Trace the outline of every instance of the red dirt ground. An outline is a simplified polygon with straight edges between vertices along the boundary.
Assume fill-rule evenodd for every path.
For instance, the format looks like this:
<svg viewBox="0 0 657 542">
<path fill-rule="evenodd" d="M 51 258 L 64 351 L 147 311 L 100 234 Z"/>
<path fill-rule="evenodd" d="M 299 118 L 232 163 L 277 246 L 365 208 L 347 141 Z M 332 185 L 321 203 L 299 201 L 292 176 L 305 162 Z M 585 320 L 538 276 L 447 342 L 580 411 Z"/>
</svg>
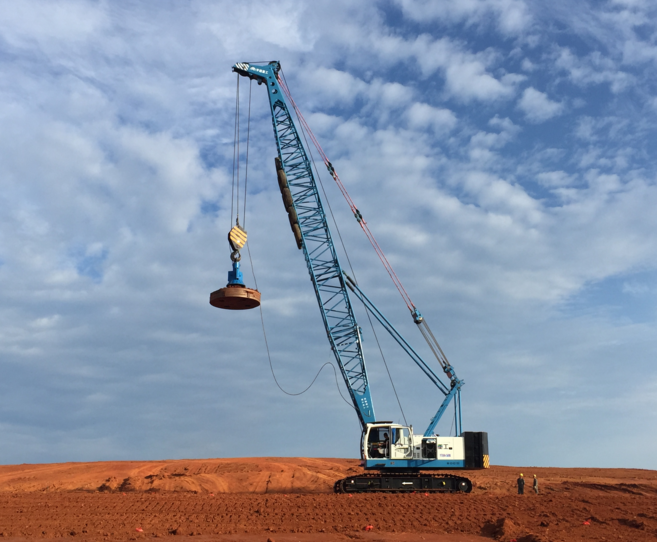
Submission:
<svg viewBox="0 0 657 542">
<path fill-rule="evenodd" d="M 465 474 L 474 482 L 473 492 L 467 495 L 411 494 L 334 495 L 331 490 L 335 480 L 360 471 L 357 460 L 293 458 L 242 458 L 138 462 L 111 462 L 0 466 L 0 538 L 14 542 L 71 538 L 83 541 L 136 540 L 175 536 L 171 542 L 194 540 L 200 542 L 322 542 L 345 541 L 382 542 L 482 542 L 493 540 L 525 542 L 546 542 L 602 540 L 653 541 L 657 539 L 657 471 L 626 469 L 577 469 L 497 467 Z M 515 479 L 523 471 L 528 483 L 524 497 L 516 494 Z M 534 496 L 530 486 L 533 473 L 538 475 L 541 493 Z"/>
</svg>

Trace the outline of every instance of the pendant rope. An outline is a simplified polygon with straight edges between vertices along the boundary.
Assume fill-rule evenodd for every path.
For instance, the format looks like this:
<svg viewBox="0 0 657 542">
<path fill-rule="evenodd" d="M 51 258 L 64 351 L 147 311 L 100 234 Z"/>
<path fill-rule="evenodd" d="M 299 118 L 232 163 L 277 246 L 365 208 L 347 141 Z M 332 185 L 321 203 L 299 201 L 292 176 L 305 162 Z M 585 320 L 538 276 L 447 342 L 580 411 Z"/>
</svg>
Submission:
<svg viewBox="0 0 657 542">
<path fill-rule="evenodd" d="M 416 308 L 378 243 L 374 237 L 362 215 L 351 198 L 335 170 L 300 111 L 292 97 L 288 88 L 284 77 L 278 76 L 278 81 L 287 98 L 290 102 L 304 130 L 306 130 L 311 140 L 318 151 L 330 173 L 347 202 L 351 210 L 367 237 L 399 292 L 409 310 L 413 312 Z"/>
<path fill-rule="evenodd" d="M 356 273 L 353 267 L 339 227 L 334 215 L 332 208 L 318 169 L 315 160 L 312 148 L 308 143 L 306 129 L 307 125 L 301 122 L 301 133 L 310 156 L 317 180 L 320 186 L 332 220 L 350 269 L 354 279 L 357 283 Z M 388 365 L 372 321 L 369 311 L 365 310 L 365 312 L 386 370 L 388 377 L 405 424 L 408 425 L 402 405 L 398 394 Z M 299 121 L 298 111 L 295 106 L 295 112 Z M 314 139 L 311 132 L 310 136 Z M 291 101 L 289 94 L 288 90 L 288 96 Z"/>
<path fill-rule="evenodd" d="M 247 194 L 248 172 L 249 157 L 250 137 L 251 104 L 252 90 L 252 80 L 250 80 L 249 91 L 249 99 L 247 121 L 246 155 L 245 162 L 244 196 L 243 213 L 243 226 L 246 227 L 246 212 Z"/>
</svg>

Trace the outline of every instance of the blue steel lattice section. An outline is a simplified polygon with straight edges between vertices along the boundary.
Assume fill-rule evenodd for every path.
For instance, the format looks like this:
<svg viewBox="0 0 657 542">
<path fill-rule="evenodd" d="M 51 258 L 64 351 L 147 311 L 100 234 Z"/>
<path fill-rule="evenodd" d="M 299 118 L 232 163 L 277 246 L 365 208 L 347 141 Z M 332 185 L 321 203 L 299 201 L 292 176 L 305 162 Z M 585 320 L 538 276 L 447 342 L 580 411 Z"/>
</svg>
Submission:
<svg viewBox="0 0 657 542">
<path fill-rule="evenodd" d="M 358 327 L 335 249 L 309 161 L 277 80 L 280 65 L 276 62 L 265 65 L 236 64 L 232 69 L 239 74 L 266 84 L 270 101 L 273 126 L 280 158 L 287 177 L 303 240 L 302 246 L 330 344 L 346 383 L 362 424 L 375 422 L 375 418 Z"/>
</svg>

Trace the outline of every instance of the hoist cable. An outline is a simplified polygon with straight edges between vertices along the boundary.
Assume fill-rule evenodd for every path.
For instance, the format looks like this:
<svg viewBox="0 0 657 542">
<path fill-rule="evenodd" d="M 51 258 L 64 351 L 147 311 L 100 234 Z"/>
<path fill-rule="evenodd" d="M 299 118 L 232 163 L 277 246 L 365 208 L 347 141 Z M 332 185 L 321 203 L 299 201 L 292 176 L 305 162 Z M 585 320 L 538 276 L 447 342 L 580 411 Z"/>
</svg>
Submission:
<svg viewBox="0 0 657 542">
<path fill-rule="evenodd" d="M 311 148 L 308 144 L 306 130 L 302 124 L 301 132 L 310 155 L 310 159 L 315 170 L 316 176 L 324 196 L 324 200 L 328 207 L 335 229 L 336 230 L 354 280 L 357 284 L 356 273 L 353 267 L 337 222 L 333 213 L 331 205 L 314 158 Z M 365 313 L 367 317 L 389 378 L 390 382 L 404 421 L 408 425 L 399 396 L 396 390 L 393 379 L 380 343 L 369 312 L 366 308 Z M 298 119 L 298 110 L 295 109 Z"/>
<path fill-rule="evenodd" d="M 247 193 L 248 171 L 249 156 L 250 136 L 251 105 L 252 85 L 252 80 L 250 80 L 249 91 L 249 101 L 247 123 L 247 133 L 246 148 L 245 171 L 244 189 L 243 222 L 242 226 L 246 227 L 246 213 Z"/>
<path fill-rule="evenodd" d="M 234 140 L 233 159 L 232 175 L 231 196 L 231 228 L 233 223 L 235 193 L 235 182 L 236 170 L 239 166 L 238 159 L 239 150 L 238 135 L 239 113 L 239 84 L 240 78 L 237 74 L 236 102 L 235 109 Z"/>
<path fill-rule="evenodd" d="M 240 158 L 240 115 L 240 98 L 239 81 L 238 79 L 237 98 L 237 106 L 236 110 L 237 120 L 237 128 L 236 132 L 237 146 L 237 164 L 236 187 L 236 223 L 239 224 L 239 198 L 240 176 L 239 172 Z"/>
<path fill-rule="evenodd" d="M 301 395 L 309 390 L 315 382 L 323 369 L 326 365 L 330 365 L 333 368 L 336 386 L 341 397 L 345 403 L 355 410 L 355 408 L 352 403 L 347 400 L 342 394 L 339 384 L 337 374 L 335 367 L 332 362 L 327 362 L 322 365 L 309 385 L 303 391 L 296 393 L 292 393 L 287 391 L 281 386 L 276 377 L 274 370 L 267 338 L 262 307 L 260 304 L 260 315 L 263 335 L 268 357 L 271 372 L 274 380 L 278 388 L 287 395 L 292 396 L 296 396 Z M 258 289 L 256 277 L 249 245 L 247 241 L 246 245 L 253 277 L 255 288 Z"/>
<path fill-rule="evenodd" d="M 384 253 L 366 223 L 360 212 L 351 198 L 321 146 L 318 142 L 293 99 L 288 88 L 284 77 L 278 76 L 278 80 L 281 87 L 296 113 L 302 127 L 307 130 L 310 138 L 317 149 L 344 197 L 353 213 L 374 249 L 399 292 L 408 308 L 412 313 L 415 309 L 415 306 L 409 296 Z"/>
<path fill-rule="evenodd" d="M 368 312 L 366 308 L 365 312 L 369 322 L 382 358 L 395 396 L 403 418 L 406 426 L 409 423 L 406 420 L 402 405 L 398 394 L 386 360 L 372 321 L 369 311 Z M 356 281 L 355 275 L 353 280 Z"/>
</svg>

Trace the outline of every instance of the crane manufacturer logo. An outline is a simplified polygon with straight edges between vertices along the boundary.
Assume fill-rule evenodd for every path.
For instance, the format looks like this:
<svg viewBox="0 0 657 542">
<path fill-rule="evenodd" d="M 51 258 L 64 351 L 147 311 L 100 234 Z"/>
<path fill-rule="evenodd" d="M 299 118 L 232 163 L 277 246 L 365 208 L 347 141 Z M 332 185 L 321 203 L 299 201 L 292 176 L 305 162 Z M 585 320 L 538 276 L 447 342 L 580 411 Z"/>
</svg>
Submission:
<svg viewBox="0 0 657 542">
<path fill-rule="evenodd" d="M 250 71 L 260 73 L 266 75 L 267 75 L 268 71 L 260 68 L 252 67 L 247 63 L 238 63 L 237 62 L 236 67 L 245 71 Z"/>
</svg>

